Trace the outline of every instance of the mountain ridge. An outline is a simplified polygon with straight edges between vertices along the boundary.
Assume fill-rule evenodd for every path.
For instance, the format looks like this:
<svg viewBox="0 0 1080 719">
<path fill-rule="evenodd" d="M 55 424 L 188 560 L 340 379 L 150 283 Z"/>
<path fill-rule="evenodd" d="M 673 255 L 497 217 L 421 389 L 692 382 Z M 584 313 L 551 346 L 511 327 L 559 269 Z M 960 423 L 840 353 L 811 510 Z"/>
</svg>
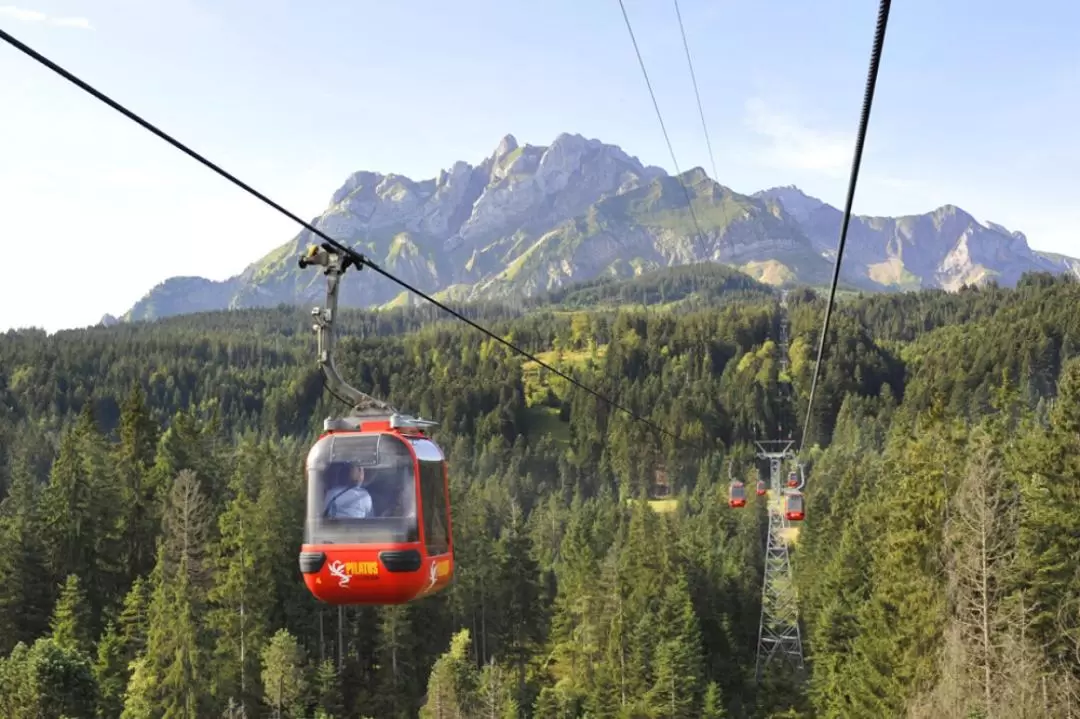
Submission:
<svg viewBox="0 0 1080 719">
<path fill-rule="evenodd" d="M 677 178 L 658 167 L 646 165 L 617 146 L 563 132 L 548 146 L 521 144 L 509 133 L 476 166 L 460 160 L 434 177 L 418 181 L 403 175 L 362 170 L 351 174 L 331 196 L 328 206 L 312 223 L 317 229 L 369 256 L 383 268 L 425 292 L 461 301 L 536 294 L 600 276 L 631 277 L 653 269 L 700 262 L 723 263 L 771 285 L 824 284 L 830 279 L 841 218 L 838 209 L 791 186 L 769 188 L 746 196 L 724 186 L 695 166 Z M 1070 272 L 1080 277 L 1080 259 L 1031 251 L 1023 234 L 980 221 L 951 204 L 928 213 L 898 217 L 853 216 L 841 276 L 848 284 L 871 292 L 934 286 L 952 290 L 993 279 L 1011 286 L 1024 271 Z M 298 270 L 296 259 L 306 245 L 321 240 L 307 229 L 223 282 L 197 277 L 172 277 L 153 288 L 122 317 L 125 322 L 216 309 L 312 303 L 323 292 L 317 274 Z M 341 306 L 376 307 L 401 302 L 399 287 L 389 282 L 353 282 L 342 285 Z M 693 214 L 687 210 L 687 193 L 692 198 Z"/>
</svg>

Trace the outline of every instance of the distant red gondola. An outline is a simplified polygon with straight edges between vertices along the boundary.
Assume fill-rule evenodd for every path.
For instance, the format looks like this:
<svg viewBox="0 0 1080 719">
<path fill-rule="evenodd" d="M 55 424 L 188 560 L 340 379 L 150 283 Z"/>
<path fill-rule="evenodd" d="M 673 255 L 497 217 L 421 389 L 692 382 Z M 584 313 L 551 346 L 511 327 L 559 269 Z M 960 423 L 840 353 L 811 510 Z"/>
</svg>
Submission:
<svg viewBox="0 0 1080 719">
<path fill-rule="evenodd" d="M 759 480 L 756 485 L 756 493 L 758 496 L 762 496 L 766 494 L 766 484 L 763 480 Z"/>
<path fill-rule="evenodd" d="M 745 488 L 743 483 L 736 481 L 731 484 L 729 490 L 729 507 L 736 508 L 746 506 L 746 501 Z"/>
<path fill-rule="evenodd" d="M 790 521 L 801 521 L 805 518 L 804 503 L 804 498 L 802 494 L 798 492 L 792 492 L 785 495 L 785 517 Z"/>
<path fill-rule="evenodd" d="M 799 479 L 797 471 L 791 471 L 789 475 L 787 482 L 787 486 L 791 488 L 795 488 L 799 486 Z"/>
</svg>

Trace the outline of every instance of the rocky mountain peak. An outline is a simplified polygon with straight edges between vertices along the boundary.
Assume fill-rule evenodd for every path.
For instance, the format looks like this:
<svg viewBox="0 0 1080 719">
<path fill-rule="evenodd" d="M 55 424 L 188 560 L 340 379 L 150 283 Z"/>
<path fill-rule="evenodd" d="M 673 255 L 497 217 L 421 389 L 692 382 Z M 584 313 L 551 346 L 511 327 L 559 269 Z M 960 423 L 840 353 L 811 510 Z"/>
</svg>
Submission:
<svg viewBox="0 0 1080 719">
<path fill-rule="evenodd" d="M 456 184 L 467 180 L 468 175 L 472 173 L 473 167 L 464 161 L 458 161 L 453 164 L 449 170 L 440 170 L 439 174 L 436 179 L 436 189 L 437 191 L 452 184 Z"/>
<path fill-rule="evenodd" d="M 535 293 L 603 275 L 628 276 L 657 268 L 704 261 L 727 263 L 764 282 L 826 284 L 830 279 L 842 212 L 794 186 L 775 187 L 747 197 L 720 184 L 699 166 L 682 173 L 696 211 L 691 217 L 680 182 L 661 168 L 646 165 L 619 147 L 574 133 L 561 133 L 548 145 L 530 145 L 507 133 L 492 153 L 472 164 L 461 159 L 429 179 L 416 180 L 396 173 L 355 172 L 332 194 L 329 206 L 312 224 L 343 243 L 354 245 L 398 277 L 423 290 L 463 300 Z M 1024 235 L 991 223 L 981 223 L 951 204 L 928 213 L 903 218 L 854 216 L 840 273 L 846 283 L 869 290 L 931 286 L 948 288 L 992 278 L 1010 285 L 1026 270 L 1080 272 L 1080 262 L 1029 250 Z M 187 312 L 317 301 L 316 283 L 296 266 L 295 253 L 310 238 L 304 232 L 222 283 L 199 278 L 172 278 L 156 287 L 126 315 L 124 319 L 146 319 Z M 397 286 L 372 278 L 343 284 L 341 306 L 378 306 L 396 299 Z"/>
<path fill-rule="evenodd" d="M 695 166 L 683 172 L 682 177 L 683 181 L 689 185 L 696 185 L 705 182 L 712 184 L 716 182 L 707 175 L 706 171 L 701 166 Z"/>
<path fill-rule="evenodd" d="M 813 213 L 824 207 L 831 207 L 819 199 L 808 195 L 794 185 L 775 187 L 755 193 L 753 197 L 778 202 L 788 214 L 800 222 L 807 222 Z"/>
<path fill-rule="evenodd" d="M 515 137 L 511 134 L 506 134 L 501 140 L 496 149 L 494 157 L 498 160 L 499 159 L 518 149 L 519 145 Z"/>
</svg>

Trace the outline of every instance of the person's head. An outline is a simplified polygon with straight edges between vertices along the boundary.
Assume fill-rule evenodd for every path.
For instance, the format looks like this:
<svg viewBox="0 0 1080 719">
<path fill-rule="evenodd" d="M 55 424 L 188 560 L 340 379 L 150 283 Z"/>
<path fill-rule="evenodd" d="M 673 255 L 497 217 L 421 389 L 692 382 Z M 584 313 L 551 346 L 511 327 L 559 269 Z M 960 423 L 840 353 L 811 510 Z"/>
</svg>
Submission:
<svg viewBox="0 0 1080 719">
<path fill-rule="evenodd" d="M 358 485 L 363 485 L 365 478 L 365 471 L 364 467 L 357 465 L 352 465 L 350 471 L 350 478 L 352 482 Z"/>
</svg>

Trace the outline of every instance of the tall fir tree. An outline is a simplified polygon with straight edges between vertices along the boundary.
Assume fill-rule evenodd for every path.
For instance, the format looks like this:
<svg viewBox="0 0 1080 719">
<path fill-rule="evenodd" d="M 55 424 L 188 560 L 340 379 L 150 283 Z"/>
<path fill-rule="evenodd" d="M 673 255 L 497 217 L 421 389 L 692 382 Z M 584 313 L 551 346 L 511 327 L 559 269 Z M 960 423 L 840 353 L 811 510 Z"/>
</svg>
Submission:
<svg viewBox="0 0 1080 719">
<path fill-rule="evenodd" d="M 129 581 L 150 571 L 154 562 L 154 544 L 160 519 L 159 502 L 161 487 L 155 484 L 150 473 L 154 463 L 160 433 L 147 408 L 141 385 L 136 383 L 121 407 L 118 435 L 119 441 L 112 451 L 120 490 L 122 511 L 121 528 L 123 563 Z"/>
<path fill-rule="evenodd" d="M 449 649 L 434 663 L 427 687 L 427 700 L 420 712 L 421 719 L 468 719 L 470 715 L 470 708 L 475 706 L 477 686 L 479 680 L 476 668 L 469 658 L 470 633 L 468 629 L 462 629 L 453 636 Z"/>
<path fill-rule="evenodd" d="M 56 645 L 64 649 L 89 655 L 92 646 L 93 638 L 90 632 L 89 613 L 84 593 L 77 575 L 68 575 L 61 590 L 50 622 L 51 636 Z"/>
<path fill-rule="evenodd" d="M 269 639 L 262 652 L 262 671 L 261 675 L 265 703 L 274 710 L 276 717 L 302 717 L 309 684 L 306 674 L 307 663 L 304 651 L 287 629 L 280 629 Z"/>
<path fill-rule="evenodd" d="M 109 461 L 108 447 L 96 424 L 91 403 L 86 403 L 76 423 L 62 438 L 59 453 L 41 501 L 47 559 L 54 583 L 63 582 L 68 575 L 78 574 L 86 591 L 92 633 L 96 636 L 100 628 L 102 615 L 107 607 L 123 595 L 123 570 L 119 563 L 119 493 Z"/>
<path fill-rule="evenodd" d="M 266 591 L 258 569 L 267 566 L 269 559 L 264 552 L 265 542 L 258 539 L 260 525 L 255 514 L 255 503 L 247 493 L 247 477 L 236 477 L 234 481 L 236 495 L 226 506 L 218 521 L 220 535 L 212 550 L 213 585 L 207 596 L 210 602 L 207 621 L 215 637 L 212 693 L 222 701 L 231 696 L 241 708 L 258 706 L 261 693 L 258 680 L 260 656 L 271 626 L 269 615 L 274 602 L 274 595 Z"/>
<path fill-rule="evenodd" d="M 209 708 L 210 696 L 206 689 L 211 684 L 210 667 L 208 660 L 209 641 L 204 624 L 209 580 L 206 558 L 211 538 L 211 519 L 207 501 L 201 493 L 198 480 L 193 472 L 185 470 L 178 474 L 172 486 L 164 516 L 163 533 L 153 577 L 154 591 L 150 607 L 145 664 L 133 672 L 128 695 L 144 692 L 136 698 L 138 703 L 158 706 L 165 719 L 190 719 L 205 715 Z"/>
<path fill-rule="evenodd" d="M 39 509 L 40 492 L 24 456 L 17 455 L 14 460 L 10 493 L 0 503 L 0 658 L 11 651 L 18 642 L 30 643 L 45 632 L 48 626 L 49 612 L 55 598 L 55 589 L 49 572 L 42 572 L 41 558 L 46 555 L 46 545 L 43 536 L 45 531 Z"/>
</svg>

